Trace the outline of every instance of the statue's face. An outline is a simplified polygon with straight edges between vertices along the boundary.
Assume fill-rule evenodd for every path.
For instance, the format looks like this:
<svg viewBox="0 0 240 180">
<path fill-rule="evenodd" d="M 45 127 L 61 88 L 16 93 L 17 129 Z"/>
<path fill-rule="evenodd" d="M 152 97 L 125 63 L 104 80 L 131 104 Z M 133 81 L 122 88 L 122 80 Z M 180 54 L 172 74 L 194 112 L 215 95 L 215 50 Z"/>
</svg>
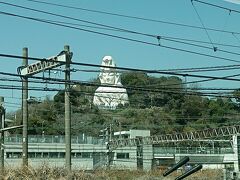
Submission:
<svg viewBox="0 0 240 180">
<path fill-rule="evenodd" d="M 115 82 L 115 73 L 113 72 L 108 71 L 104 72 L 105 71 L 101 72 L 99 76 L 101 83 L 108 84 L 114 84 Z"/>
</svg>

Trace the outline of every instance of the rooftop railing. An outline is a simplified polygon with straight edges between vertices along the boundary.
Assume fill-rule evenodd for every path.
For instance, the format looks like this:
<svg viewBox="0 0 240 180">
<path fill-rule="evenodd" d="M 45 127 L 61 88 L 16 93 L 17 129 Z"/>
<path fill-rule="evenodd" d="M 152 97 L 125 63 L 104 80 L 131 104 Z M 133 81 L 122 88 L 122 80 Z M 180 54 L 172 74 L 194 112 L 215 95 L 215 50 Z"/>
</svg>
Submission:
<svg viewBox="0 0 240 180">
<path fill-rule="evenodd" d="M 65 139 L 64 136 L 60 135 L 29 135 L 28 138 L 28 143 L 65 143 Z M 103 140 L 98 138 L 86 136 L 80 135 L 78 136 L 72 136 L 71 139 L 72 144 L 103 144 Z M 6 144 L 15 143 L 22 143 L 22 135 L 8 135 L 10 136 L 5 136 L 4 141 Z"/>
<path fill-rule="evenodd" d="M 154 147 L 153 152 L 154 150 L 154 154 L 231 154 L 233 153 L 233 149 L 230 147 Z"/>
</svg>

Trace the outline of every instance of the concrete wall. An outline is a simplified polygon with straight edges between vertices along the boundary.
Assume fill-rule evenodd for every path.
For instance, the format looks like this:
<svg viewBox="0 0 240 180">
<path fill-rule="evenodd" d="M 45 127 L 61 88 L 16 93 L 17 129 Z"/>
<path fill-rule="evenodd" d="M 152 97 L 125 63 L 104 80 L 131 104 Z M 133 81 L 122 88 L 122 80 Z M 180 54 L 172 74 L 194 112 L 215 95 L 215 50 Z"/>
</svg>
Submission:
<svg viewBox="0 0 240 180">
<path fill-rule="evenodd" d="M 153 153 L 153 149 L 152 145 L 144 145 L 143 148 L 143 170 L 150 170 L 152 169 Z"/>
<path fill-rule="evenodd" d="M 119 148 L 114 151 L 115 155 L 114 153 L 113 166 L 114 168 L 123 169 L 137 169 L 137 160 L 136 147 L 125 147 L 123 148 Z M 123 159 L 117 158 L 117 154 L 120 153 L 129 153 L 129 158 L 125 158 Z"/>
</svg>

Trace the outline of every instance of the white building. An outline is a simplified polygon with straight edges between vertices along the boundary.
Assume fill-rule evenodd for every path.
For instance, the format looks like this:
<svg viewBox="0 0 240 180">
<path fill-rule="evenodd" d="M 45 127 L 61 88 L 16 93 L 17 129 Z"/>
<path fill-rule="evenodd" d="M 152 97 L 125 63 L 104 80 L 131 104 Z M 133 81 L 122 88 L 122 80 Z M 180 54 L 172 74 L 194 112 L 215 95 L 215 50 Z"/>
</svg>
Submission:
<svg viewBox="0 0 240 180">
<path fill-rule="evenodd" d="M 80 169 L 91 170 L 101 167 L 105 167 L 109 164 L 110 168 L 123 169 L 138 169 L 149 170 L 153 168 L 165 168 L 174 164 L 180 160 L 183 156 L 189 156 L 190 158 L 189 165 L 199 164 L 203 164 L 203 168 L 208 169 L 220 169 L 229 168 L 237 172 L 239 171 L 239 136 L 233 136 L 232 147 L 230 144 L 225 146 L 218 146 L 214 145 L 214 141 L 217 144 L 219 140 L 212 140 L 211 145 L 203 147 L 186 146 L 154 145 L 142 145 L 130 147 L 122 147 L 114 149 L 109 153 L 106 144 L 103 140 L 81 135 L 79 136 L 72 137 L 72 167 Z M 51 166 L 59 166 L 64 167 L 65 159 L 65 145 L 63 136 L 29 136 L 29 149 L 28 147 L 29 164 L 34 167 L 39 166 L 46 162 Z M 22 136 L 11 135 L 6 137 L 5 138 L 5 166 L 13 167 L 14 166 L 21 166 L 22 162 Z M 150 136 L 150 130 L 130 130 L 128 131 L 123 131 L 114 133 L 114 138 L 138 138 L 148 136 Z"/>
</svg>

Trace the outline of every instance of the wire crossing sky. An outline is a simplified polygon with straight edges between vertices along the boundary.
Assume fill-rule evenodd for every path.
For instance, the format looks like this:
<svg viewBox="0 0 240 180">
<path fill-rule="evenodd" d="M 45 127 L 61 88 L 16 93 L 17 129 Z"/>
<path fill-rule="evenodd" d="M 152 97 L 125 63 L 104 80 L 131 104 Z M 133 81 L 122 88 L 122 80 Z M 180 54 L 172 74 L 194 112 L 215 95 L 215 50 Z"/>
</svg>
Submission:
<svg viewBox="0 0 240 180">
<path fill-rule="evenodd" d="M 139 69 L 166 70 L 183 69 L 175 72 L 199 75 L 194 77 L 190 76 L 185 79 L 189 82 L 197 82 L 201 88 L 239 88 L 239 81 L 222 81 L 222 77 L 233 77 L 238 80 L 240 60 L 240 26 L 239 22 L 240 14 L 240 5 L 222 0 L 184 0 L 180 1 L 174 0 L 163 0 L 154 2 L 140 1 L 117 1 L 113 4 L 110 0 L 102 1 L 74 1 L 52 0 L 51 2 L 44 0 L 0 0 L 1 39 L 0 54 L 8 54 L 21 55 L 23 47 L 29 47 L 29 56 L 34 57 L 45 58 L 56 55 L 63 50 L 65 44 L 70 45 L 74 62 L 94 64 L 100 65 L 103 56 L 111 54 L 119 67 L 123 67 Z M 71 74 L 73 80 L 86 81 L 97 77 L 99 68 L 83 67 L 72 66 L 76 69 L 82 69 L 82 71 L 76 71 Z M 0 72 L 17 74 L 17 67 L 21 66 L 21 60 L 15 60 L 0 56 Z M 11 91 L 0 88 L 0 96 L 16 97 L 15 102 L 20 102 L 21 93 L 16 90 Z M 59 71 L 39 73 L 40 77 L 63 78 L 64 73 Z M 30 95 L 38 97 L 48 95 L 53 96 L 53 92 L 29 92 Z M 9 14 L 45 20 L 44 23 L 9 15 Z M 62 85 L 52 85 L 45 82 L 42 87 L 60 89 Z M 199 79 L 200 76 L 213 77 L 221 77 L 216 80 Z M 15 82 L 7 82 L 1 81 L 1 84 L 15 86 Z M 203 67 L 219 67 L 212 69 L 200 69 Z M 83 28 L 85 31 L 78 30 Z M 0 78 L 4 79 L 3 74 Z"/>
</svg>

